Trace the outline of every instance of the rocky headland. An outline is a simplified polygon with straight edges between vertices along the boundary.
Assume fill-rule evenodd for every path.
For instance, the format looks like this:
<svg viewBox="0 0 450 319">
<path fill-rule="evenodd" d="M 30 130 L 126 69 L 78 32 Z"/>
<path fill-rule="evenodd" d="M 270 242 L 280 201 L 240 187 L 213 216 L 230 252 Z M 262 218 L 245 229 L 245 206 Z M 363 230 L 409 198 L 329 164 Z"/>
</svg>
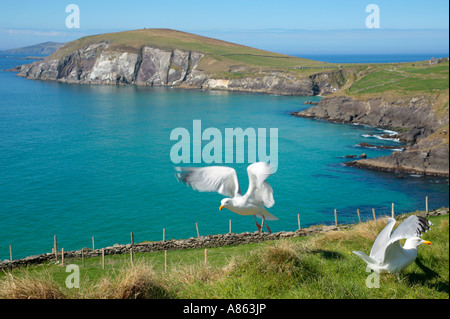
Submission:
<svg viewBox="0 0 450 319">
<path fill-rule="evenodd" d="M 441 96 L 433 95 L 406 96 L 399 98 L 376 97 L 365 99 L 358 99 L 354 97 L 342 95 L 324 97 L 318 105 L 300 112 L 293 112 L 294 116 L 346 123 L 357 123 L 397 131 L 396 138 L 406 144 L 403 151 L 395 151 L 391 155 L 377 158 L 367 158 L 347 163 L 347 165 L 364 168 L 384 170 L 399 173 L 408 173 L 449 177 L 448 116 L 444 116 L 435 111 L 435 105 L 439 104 Z M 363 148 L 371 146 L 363 144 Z"/>
<path fill-rule="evenodd" d="M 151 29 L 117 33 L 111 35 L 88 37 L 66 44 L 42 61 L 39 61 L 10 70 L 18 72 L 18 76 L 38 80 L 50 80 L 69 83 L 92 84 L 129 84 L 145 86 L 161 86 L 213 90 L 237 91 L 286 95 L 325 95 L 337 91 L 346 71 L 334 66 L 325 69 L 322 63 L 268 52 L 172 30 Z M 300 63 L 313 65 L 305 71 L 295 70 L 293 66 Z M 139 37 L 139 41 L 128 46 L 123 37 Z M 246 63 L 249 57 L 259 61 L 258 64 Z M 284 68 L 277 68 L 281 60 Z M 292 72 L 285 71 L 285 63 Z M 187 45 L 183 37 L 190 40 Z M 158 35 L 162 40 L 154 40 Z"/>
</svg>

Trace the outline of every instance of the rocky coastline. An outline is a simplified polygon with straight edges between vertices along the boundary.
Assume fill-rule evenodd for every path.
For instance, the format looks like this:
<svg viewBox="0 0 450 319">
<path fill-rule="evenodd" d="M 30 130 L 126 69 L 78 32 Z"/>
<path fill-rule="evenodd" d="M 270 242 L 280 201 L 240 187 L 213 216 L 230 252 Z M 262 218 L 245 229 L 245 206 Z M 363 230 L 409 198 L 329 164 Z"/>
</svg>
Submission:
<svg viewBox="0 0 450 319">
<path fill-rule="evenodd" d="M 346 163 L 349 166 L 386 171 L 402 174 L 406 173 L 444 177 L 449 177 L 449 162 L 448 133 L 444 127 L 448 127 L 448 118 L 437 115 L 433 110 L 436 97 L 430 96 L 419 96 L 387 99 L 383 97 L 378 97 L 361 100 L 346 95 L 337 95 L 323 98 L 317 105 L 300 112 L 293 112 L 292 115 L 299 117 L 317 119 L 342 123 L 362 124 L 399 132 L 395 137 L 405 144 L 403 151 L 394 151 L 391 155 L 377 158 L 366 158 Z M 359 144 L 365 148 L 371 145 Z"/>
<path fill-rule="evenodd" d="M 202 69 L 200 62 L 205 56 L 203 53 L 176 49 L 171 50 L 148 46 L 143 46 L 137 53 L 112 50 L 108 41 L 90 44 L 63 56 L 51 55 L 43 60 L 11 69 L 9 71 L 18 72 L 18 76 L 36 80 L 49 80 L 69 83 L 119 85 L 129 84 L 143 86 L 153 86 L 188 88 L 210 90 L 218 90 L 287 95 L 301 95 L 305 96 L 326 95 L 337 91 L 336 79 L 342 78 L 344 71 L 340 69 L 314 74 L 303 78 L 297 79 L 281 71 L 277 72 L 270 70 L 255 72 L 245 76 L 239 76 L 228 78 L 215 74 L 211 74 Z M 230 75 L 235 74 L 234 70 L 230 70 Z"/>
<path fill-rule="evenodd" d="M 285 95 L 316 96 L 325 96 L 320 102 L 305 102 L 312 107 L 300 112 L 292 112 L 294 116 L 346 123 L 363 124 L 399 132 L 398 139 L 406 145 L 403 151 L 397 151 L 389 156 L 377 158 L 363 158 L 346 164 L 350 166 L 396 172 L 449 177 L 448 156 L 448 131 L 442 128 L 448 125 L 448 116 L 437 115 L 433 108 L 437 96 L 429 95 L 406 96 L 399 98 L 389 98 L 382 96 L 376 96 L 364 100 L 345 95 L 341 87 L 355 75 L 352 69 L 340 68 L 296 78 L 285 72 L 273 70 L 261 70 L 246 74 L 246 66 L 233 66 L 225 77 L 223 74 L 212 74 L 205 71 L 205 54 L 191 50 L 167 49 L 144 45 L 138 50 L 117 50 L 106 40 L 89 44 L 70 51 L 64 50 L 64 46 L 46 59 L 11 69 L 19 75 L 28 79 L 57 81 L 66 83 L 151 86 L 230 91 Z M 235 75 L 237 71 L 243 74 Z"/>
</svg>

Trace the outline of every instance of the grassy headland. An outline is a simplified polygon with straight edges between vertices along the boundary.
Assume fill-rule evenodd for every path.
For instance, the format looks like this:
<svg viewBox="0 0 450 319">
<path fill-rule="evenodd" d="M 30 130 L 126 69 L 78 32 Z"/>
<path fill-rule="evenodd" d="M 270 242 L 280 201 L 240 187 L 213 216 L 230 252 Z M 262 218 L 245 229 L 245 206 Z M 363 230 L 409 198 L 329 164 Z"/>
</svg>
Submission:
<svg viewBox="0 0 450 319">
<path fill-rule="evenodd" d="M 167 29 L 142 29 L 113 33 L 108 33 L 84 37 L 68 43 L 50 56 L 57 59 L 68 55 L 74 51 L 81 49 L 93 43 L 108 42 L 110 45 L 108 50 L 136 53 L 144 46 L 149 46 L 167 50 L 175 49 L 198 52 L 205 55 L 200 65 L 201 69 L 208 73 L 219 77 L 229 72 L 230 68 L 237 65 L 244 66 L 246 70 L 245 75 L 262 71 L 278 71 L 301 75 L 317 73 L 317 68 L 331 69 L 336 67 L 336 65 L 267 51 L 224 41 L 175 30 Z"/>
</svg>

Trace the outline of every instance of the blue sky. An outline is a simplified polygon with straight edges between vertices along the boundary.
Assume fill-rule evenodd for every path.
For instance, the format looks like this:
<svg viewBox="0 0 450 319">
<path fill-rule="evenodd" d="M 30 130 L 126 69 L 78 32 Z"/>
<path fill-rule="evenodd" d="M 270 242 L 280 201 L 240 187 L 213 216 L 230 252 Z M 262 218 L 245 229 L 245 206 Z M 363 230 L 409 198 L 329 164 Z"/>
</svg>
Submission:
<svg viewBox="0 0 450 319">
<path fill-rule="evenodd" d="M 323 0 L 319 1 L 289 0 L 229 0 L 225 1 L 203 0 L 163 0 L 110 1 L 98 0 L 93 1 L 81 0 L 33 0 L 9 1 L 1 0 L 0 5 L 0 50 L 34 44 L 46 41 L 67 42 L 86 35 L 101 33 L 144 28 L 169 28 L 217 38 L 259 48 L 288 54 L 333 53 L 448 53 L 449 41 L 449 2 L 445 0 L 417 1 L 391 0 Z M 65 11 L 66 6 L 72 3 L 80 7 L 80 29 L 66 29 L 65 20 L 68 15 Z M 380 7 L 380 29 L 366 29 L 366 6 L 373 3 Z"/>
</svg>

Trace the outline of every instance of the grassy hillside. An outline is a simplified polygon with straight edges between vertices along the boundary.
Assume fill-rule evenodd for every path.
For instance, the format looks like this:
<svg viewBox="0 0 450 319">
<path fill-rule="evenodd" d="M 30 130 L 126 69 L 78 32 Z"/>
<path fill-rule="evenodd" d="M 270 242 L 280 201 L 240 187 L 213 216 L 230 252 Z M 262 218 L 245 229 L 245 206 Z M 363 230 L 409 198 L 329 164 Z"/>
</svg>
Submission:
<svg viewBox="0 0 450 319">
<path fill-rule="evenodd" d="M 373 65 L 367 66 L 359 71 L 358 76 L 349 86 L 346 91 L 347 95 L 360 96 L 376 94 L 390 94 L 401 95 L 419 93 L 440 93 L 448 90 L 449 86 L 449 61 L 437 64 L 430 65 L 428 61 L 410 63 Z"/>
<path fill-rule="evenodd" d="M 374 97 L 383 97 L 383 99 L 394 101 L 403 99 L 408 101 L 415 97 L 424 97 L 433 102 L 430 104 L 433 112 L 437 117 L 442 119 L 442 126 L 429 136 L 423 141 L 424 145 L 435 147 L 441 145 L 448 147 L 449 141 L 448 131 L 449 79 L 449 63 L 448 61 L 430 65 L 429 61 L 422 61 L 410 63 L 399 63 L 379 65 L 372 65 L 361 68 L 356 78 L 348 84 L 346 88 L 342 93 L 360 99 L 365 100 Z"/>
<path fill-rule="evenodd" d="M 81 279 L 79 289 L 67 289 L 64 284 L 68 274 L 62 266 L 50 264 L 20 269 L 0 275 L 0 297 L 7 298 L 190 298 L 325 298 L 329 299 L 358 298 L 434 298 L 449 299 L 449 221 L 448 215 L 430 218 L 434 225 L 423 238 L 432 241 L 432 246 L 419 246 L 419 255 L 415 263 L 408 267 L 400 277 L 390 274 L 382 274 L 379 288 L 366 288 L 367 273 L 363 261 L 349 252 L 357 249 L 368 253 L 375 238 L 386 223 L 385 219 L 354 225 L 347 229 L 298 238 L 293 238 L 263 243 L 208 249 L 208 265 L 204 265 L 204 250 L 168 251 L 168 271 L 164 272 L 164 252 L 135 254 L 133 267 L 128 255 L 108 256 L 105 269 L 101 269 L 99 258 L 90 258 L 83 267 L 80 260 L 65 261 L 80 266 Z"/>
<path fill-rule="evenodd" d="M 108 33 L 84 37 L 69 43 L 52 55 L 53 58 L 60 58 L 76 50 L 83 48 L 92 43 L 107 41 L 110 45 L 109 49 L 111 50 L 132 52 L 137 53 L 144 46 L 149 46 L 169 50 L 178 49 L 203 53 L 205 56 L 202 60 L 201 68 L 210 74 L 227 73 L 231 66 L 241 65 L 247 67 L 246 74 L 258 72 L 262 70 L 275 70 L 297 74 L 304 74 L 317 73 L 317 68 L 327 67 L 336 68 L 332 64 L 315 61 L 281 54 L 257 49 L 246 46 L 188 33 L 169 29 L 142 29 L 113 33 Z M 314 69 L 295 69 L 300 66 Z"/>
<path fill-rule="evenodd" d="M 139 53 L 142 47 L 147 46 L 168 50 L 176 49 L 199 52 L 204 55 L 200 62 L 198 69 L 218 79 L 250 78 L 267 74 L 274 74 L 291 79 L 301 79 L 311 75 L 343 69 L 339 76 L 343 76 L 338 87 L 345 83 L 346 90 L 341 93 L 358 97 L 391 94 L 402 94 L 433 93 L 445 91 L 449 86 L 448 69 L 448 62 L 432 65 L 427 61 L 412 63 L 369 64 L 336 64 L 310 60 L 262 50 L 220 40 L 179 31 L 167 29 L 142 29 L 112 33 L 107 33 L 84 37 L 66 44 L 51 55 L 51 58 L 59 59 L 75 51 L 86 47 L 90 44 L 104 42 L 109 43 L 108 50 Z"/>
</svg>

